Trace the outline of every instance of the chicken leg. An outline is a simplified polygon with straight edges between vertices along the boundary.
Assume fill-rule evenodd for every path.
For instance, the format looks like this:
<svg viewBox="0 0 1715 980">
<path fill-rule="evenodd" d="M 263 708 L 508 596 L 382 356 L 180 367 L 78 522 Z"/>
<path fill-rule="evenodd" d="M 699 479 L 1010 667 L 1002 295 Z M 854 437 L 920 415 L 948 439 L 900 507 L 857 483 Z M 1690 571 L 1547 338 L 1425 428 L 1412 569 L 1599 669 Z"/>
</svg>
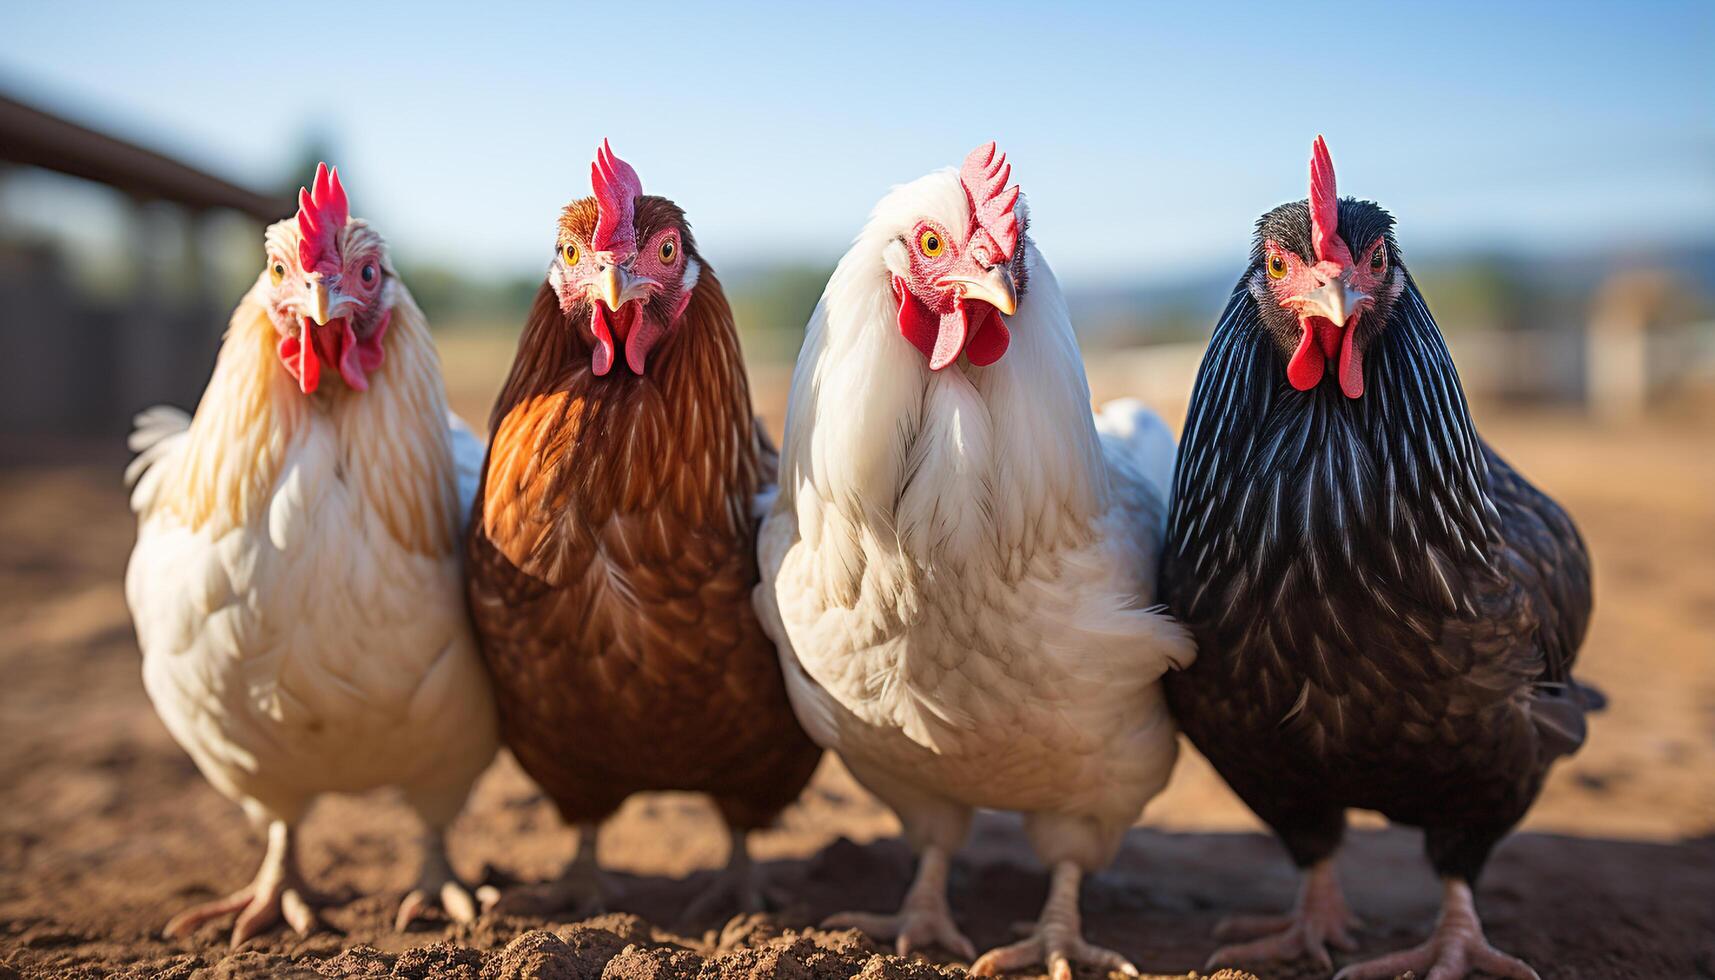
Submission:
<svg viewBox="0 0 1715 980">
<path fill-rule="evenodd" d="M 691 923 L 704 921 L 717 912 L 735 905 L 741 913 L 760 912 L 764 907 L 764 897 L 758 884 L 755 867 L 748 850 L 748 834 L 745 830 L 729 825 L 729 862 L 713 883 L 692 900 L 681 917 L 683 921 Z"/>
<path fill-rule="evenodd" d="M 307 887 L 297 865 L 295 849 L 295 829 L 282 820 L 273 820 L 268 825 L 268 844 L 262 863 L 251 883 L 226 897 L 192 907 L 173 917 L 162 930 L 165 938 L 180 939 L 190 935 L 206 922 L 237 912 L 230 943 L 234 949 L 284 919 L 299 935 L 308 935 L 320 926 L 312 905 L 321 903 Z"/>
<path fill-rule="evenodd" d="M 1347 966 L 1336 975 L 1336 980 L 1388 980 L 1408 971 L 1427 980 L 1459 980 L 1475 970 L 1512 980 L 1540 980 L 1538 974 L 1526 963 L 1491 946 L 1484 935 L 1469 884 L 1461 879 L 1449 878 L 1445 880 L 1442 907 L 1433 935 L 1418 947 Z"/>
<path fill-rule="evenodd" d="M 947 899 L 947 887 L 950 859 L 945 849 L 932 844 L 925 847 L 913 882 L 898 912 L 890 915 L 850 912 L 834 915 L 824 921 L 823 928 L 855 928 L 878 939 L 894 939 L 896 955 L 906 956 L 915 950 L 934 943 L 968 960 L 975 956 L 975 948 L 953 921 Z"/>
<path fill-rule="evenodd" d="M 478 889 L 477 897 L 485 914 L 492 912 L 510 915 L 548 916 L 568 912 L 580 919 L 605 912 L 606 900 L 605 889 L 596 856 L 596 847 L 599 824 L 580 824 L 577 850 L 558 878 L 543 885 L 513 891 L 504 895 L 491 885 Z"/>
<path fill-rule="evenodd" d="M 1327 946 L 1350 952 L 1358 947 L 1350 932 L 1358 923 L 1348 910 L 1337 876 L 1333 858 L 1328 857 L 1312 865 L 1305 875 L 1293 910 L 1283 915 L 1237 916 L 1222 921 L 1213 933 L 1216 940 L 1248 940 L 1220 947 L 1208 959 L 1205 970 L 1223 964 L 1242 964 L 1296 959 L 1307 955 L 1326 971 L 1333 968 Z"/>
<path fill-rule="evenodd" d="M 973 964 L 970 971 L 973 975 L 992 976 L 1040 963 L 1047 964 L 1051 980 L 1072 980 L 1071 961 L 1087 964 L 1106 972 L 1117 971 L 1133 977 L 1138 976 L 1138 969 L 1120 953 L 1088 943 L 1082 938 L 1079 905 L 1079 888 L 1083 871 L 1073 861 L 1061 861 L 1054 866 L 1048 898 L 1033 934 L 1020 942 L 990 950 Z"/>
<path fill-rule="evenodd" d="M 395 929 L 401 932 L 438 903 L 451 919 L 461 923 L 474 921 L 478 913 L 475 898 L 454 873 L 449 862 L 443 832 L 431 829 L 422 840 L 422 866 L 417 885 L 405 896 L 396 914 Z"/>
</svg>

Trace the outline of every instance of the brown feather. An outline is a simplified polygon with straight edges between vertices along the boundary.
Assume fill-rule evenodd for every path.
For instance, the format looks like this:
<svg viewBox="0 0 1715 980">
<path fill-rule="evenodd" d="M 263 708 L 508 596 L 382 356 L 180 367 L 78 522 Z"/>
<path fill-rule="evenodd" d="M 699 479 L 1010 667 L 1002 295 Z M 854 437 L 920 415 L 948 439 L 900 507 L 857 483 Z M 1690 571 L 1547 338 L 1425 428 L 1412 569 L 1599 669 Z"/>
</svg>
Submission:
<svg viewBox="0 0 1715 980">
<path fill-rule="evenodd" d="M 514 753 L 571 822 L 600 820 L 635 790 L 708 791 L 736 827 L 764 825 L 799 793 L 820 755 L 791 715 L 774 647 L 763 634 L 749 602 L 757 577 L 753 507 L 764 466 L 735 326 L 719 282 L 705 263 L 682 321 L 656 347 L 644 378 L 622 370 L 601 378 L 590 372 L 588 329 L 564 313 L 548 285 L 539 292 L 492 421 L 493 437 L 470 539 L 469 599 L 501 704 L 504 732 Z M 573 210 L 562 219 L 562 235 L 587 236 L 593 217 Z M 645 199 L 639 205 L 638 223 L 663 214 Z"/>
</svg>

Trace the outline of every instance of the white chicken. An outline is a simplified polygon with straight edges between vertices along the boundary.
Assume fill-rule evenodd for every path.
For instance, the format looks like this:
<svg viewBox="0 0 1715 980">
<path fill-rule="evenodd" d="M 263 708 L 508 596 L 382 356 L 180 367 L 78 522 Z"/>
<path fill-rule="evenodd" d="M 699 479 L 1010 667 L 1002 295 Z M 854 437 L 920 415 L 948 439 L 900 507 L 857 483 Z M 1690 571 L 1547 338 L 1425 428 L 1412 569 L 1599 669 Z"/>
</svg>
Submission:
<svg viewBox="0 0 1715 980">
<path fill-rule="evenodd" d="M 167 728 L 211 783 L 267 832 L 267 853 L 252 883 L 229 896 L 185 911 L 166 926 L 169 937 L 186 936 L 207 920 L 236 912 L 234 946 L 285 918 L 300 933 L 315 928 L 316 917 L 294 853 L 294 831 L 316 795 L 397 785 L 426 825 L 422 877 L 397 912 L 400 929 L 438 900 L 454 918 L 473 918 L 474 902 L 450 869 L 442 835 L 497 748 L 496 720 L 490 689 L 464 610 L 460 541 L 483 454 L 481 442 L 448 411 L 437 355 L 425 321 L 393 267 L 383 240 L 363 221 L 351 218 L 338 176 L 323 166 L 295 216 L 267 229 L 267 266 L 233 314 L 214 372 L 194 418 L 160 407 L 140 415 L 131 446 L 140 454 L 127 472 L 140 531 L 127 571 L 126 592 L 143 655 L 144 685 Z"/>
<path fill-rule="evenodd" d="M 896 811 L 921 864 L 898 915 L 841 915 L 831 921 L 894 939 L 901 954 L 931 941 L 969 957 L 975 952 L 950 917 L 946 894 L 949 855 L 962 844 L 973 808 L 1021 811 L 1033 848 L 1052 869 L 1051 890 L 1033 936 L 977 958 L 972 972 L 989 975 L 1041 962 L 1066 980 L 1071 960 L 1136 973 L 1124 957 L 1083 940 L 1077 899 L 1081 878 L 1112 861 L 1125 831 L 1168 779 L 1178 748 L 1159 678 L 1195 657 L 1187 632 L 1152 605 L 1175 446 L 1160 418 L 1136 402 L 1116 402 L 1092 418 L 1087 381 L 1063 296 L 1050 268 L 1025 234 L 1026 210 L 993 143 L 973 151 L 960 171 L 944 170 L 896 188 L 884 198 L 834 273 L 809 324 L 790 392 L 778 497 L 759 535 L 758 613 L 779 647 L 793 705 L 810 736 L 839 755 L 856 778 Z"/>
</svg>

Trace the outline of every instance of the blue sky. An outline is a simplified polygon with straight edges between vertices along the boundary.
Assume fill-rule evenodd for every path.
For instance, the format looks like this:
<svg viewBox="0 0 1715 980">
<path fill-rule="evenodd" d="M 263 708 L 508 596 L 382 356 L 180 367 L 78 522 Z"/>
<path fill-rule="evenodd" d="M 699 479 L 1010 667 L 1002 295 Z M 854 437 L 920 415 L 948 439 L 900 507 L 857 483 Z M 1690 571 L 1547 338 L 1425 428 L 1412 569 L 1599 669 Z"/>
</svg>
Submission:
<svg viewBox="0 0 1715 980">
<path fill-rule="evenodd" d="M 1373 3 L 1361 4 L 1085 4 L 1069 10 L 1022 4 L 488 4 L 481 12 L 430 2 L 319 9 L 309 4 L 13 3 L 0 36 L 0 88 L 246 182 L 274 182 L 309 131 L 330 136 L 354 203 L 409 257 L 465 265 L 477 272 L 534 272 L 546 264 L 557 207 L 587 191 L 588 159 L 602 135 L 640 170 L 645 187 L 682 203 L 714 265 L 837 258 L 888 186 L 958 161 L 974 144 L 997 138 L 1032 204 L 1033 232 L 1062 278 L 1085 283 L 1165 279 L 1241 263 L 1255 216 L 1281 200 L 1304 196 L 1310 139 L 1326 132 L 1345 192 L 1375 198 L 1396 213 L 1405 250 L 1480 247 L 1552 249 L 1679 240 L 1715 232 L 1715 4 Z"/>
</svg>

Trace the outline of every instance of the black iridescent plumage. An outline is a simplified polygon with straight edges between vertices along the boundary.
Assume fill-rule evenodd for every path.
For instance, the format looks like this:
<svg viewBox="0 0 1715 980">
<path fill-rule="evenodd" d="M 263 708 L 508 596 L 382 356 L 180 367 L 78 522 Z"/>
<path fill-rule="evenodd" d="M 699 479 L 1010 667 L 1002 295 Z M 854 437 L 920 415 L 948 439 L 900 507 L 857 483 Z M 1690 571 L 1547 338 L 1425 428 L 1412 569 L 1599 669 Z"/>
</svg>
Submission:
<svg viewBox="0 0 1715 980">
<path fill-rule="evenodd" d="M 1550 762 L 1581 744 L 1586 693 L 1568 675 L 1591 614 L 1589 556 L 1571 520 L 1477 436 L 1448 350 L 1391 239 L 1392 220 L 1376 205 L 1346 199 L 1339 206 L 1340 233 L 1357 256 L 1386 235 L 1396 286 L 1357 329 L 1365 344 L 1365 394 L 1348 399 L 1331 375 L 1310 391 L 1296 391 L 1285 379 L 1286 354 L 1299 335 L 1295 318 L 1270 304 L 1261 273 L 1265 237 L 1310 259 L 1309 211 L 1303 201 L 1278 208 L 1258 223 L 1258 250 L 1223 314 L 1200 370 L 1179 452 L 1162 575 L 1164 601 L 1195 634 L 1200 652 L 1194 667 L 1167 677 L 1169 698 L 1185 732 L 1305 867 L 1333 853 L 1349 806 L 1378 810 L 1397 822 L 1424 827 L 1430 859 L 1440 875 L 1474 881 L 1491 850 L 1533 803 Z"/>
</svg>

